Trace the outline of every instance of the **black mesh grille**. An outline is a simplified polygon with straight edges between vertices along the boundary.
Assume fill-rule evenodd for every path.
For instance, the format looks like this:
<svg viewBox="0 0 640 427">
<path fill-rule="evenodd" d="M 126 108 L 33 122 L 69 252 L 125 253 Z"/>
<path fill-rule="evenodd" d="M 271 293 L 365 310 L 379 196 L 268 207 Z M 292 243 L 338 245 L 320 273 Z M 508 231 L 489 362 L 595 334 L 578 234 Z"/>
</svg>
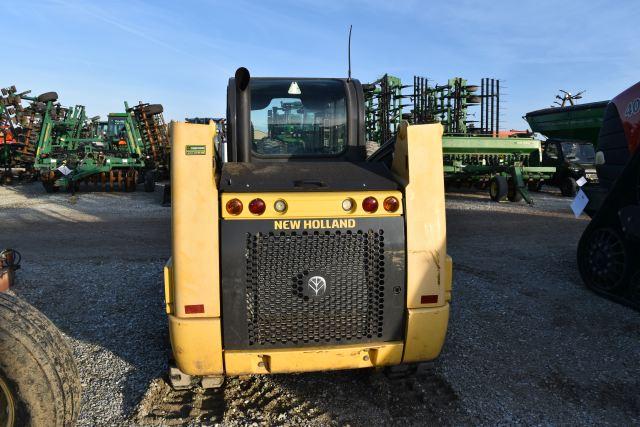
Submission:
<svg viewBox="0 0 640 427">
<path fill-rule="evenodd" d="M 316 343 L 337 342 L 350 343 L 377 339 L 383 336 L 385 324 L 383 317 L 384 309 L 385 258 L 383 230 L 340 231 L 246 233 L 246 309 L 249 346 L 310 345 Z M 317 297 L 308 285 L 309 279 L 318 275 L 326 280 L 326 293 Z"/>
</svg>

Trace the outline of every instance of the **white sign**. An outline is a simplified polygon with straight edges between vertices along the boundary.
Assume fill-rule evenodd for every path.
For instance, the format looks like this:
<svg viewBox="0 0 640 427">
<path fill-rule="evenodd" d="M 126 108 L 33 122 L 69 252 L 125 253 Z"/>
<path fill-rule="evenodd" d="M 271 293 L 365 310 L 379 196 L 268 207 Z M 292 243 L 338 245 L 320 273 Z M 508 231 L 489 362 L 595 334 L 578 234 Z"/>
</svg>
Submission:
<svg viewBox="0 0 640 427">
<path fill-rule="evenodd" d="M 584 177 L 580 177 L 576 182 L 579 187 L 581 187 L 585 184 L 587 183 L 587 179 L 583 176 Z"/>
<path fill-rule="evenodd" d="M 59 171 L 65 176 L 69 175 L 69 174 L 73 171 L 66 166 L 67 165 L 63 165 L 57 168 L 58 172 Z"/>
<path fill-rule="evenodd" d="M 581 215 L 589 201 L 589 200 L 585 193 L 580 189 L 577 194 L 575 198 L 571 204 L 571 208 L 576 218 L 577 218 Z"/>
</svg>

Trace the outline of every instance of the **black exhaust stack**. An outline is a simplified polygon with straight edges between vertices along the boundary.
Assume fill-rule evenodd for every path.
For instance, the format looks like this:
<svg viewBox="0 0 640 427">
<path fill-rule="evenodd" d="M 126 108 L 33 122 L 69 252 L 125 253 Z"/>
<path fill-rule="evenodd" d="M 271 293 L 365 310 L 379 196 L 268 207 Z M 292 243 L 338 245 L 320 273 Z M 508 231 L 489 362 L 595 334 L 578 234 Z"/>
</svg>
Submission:
<svg viewBox="0 0 640 427">
<path fill-rule="evenodd" d="M 249 162 L 250 158 L 252 137 L 251 126 L 251 120 L 250 116 L 251 110 L 250 74 L 247 68 L 241 67 L 236 70 L 235 77 L 236 119 L 236 133 L 237 161 L 242 162 Z"/>
</svg>

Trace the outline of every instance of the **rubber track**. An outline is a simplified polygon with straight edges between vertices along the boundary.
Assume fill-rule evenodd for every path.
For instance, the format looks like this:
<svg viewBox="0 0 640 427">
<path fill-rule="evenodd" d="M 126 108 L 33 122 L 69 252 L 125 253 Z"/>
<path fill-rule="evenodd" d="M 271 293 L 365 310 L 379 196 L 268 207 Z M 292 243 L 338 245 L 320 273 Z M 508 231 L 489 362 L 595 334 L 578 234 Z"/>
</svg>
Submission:
<svg viewBox="0 0 640 427">
<path fill-rule="evenodd" d="M 157 380 L 150 388 L 138 408 L 134 423 L 141 425 L 184 425 L 195 421 L 207 425 L 222 422 L 225 410 L 223 388 L 211 390 L 207 390 L 197 387 L 186 390 L 174 390 L 163 380 Z"/>
</svg>

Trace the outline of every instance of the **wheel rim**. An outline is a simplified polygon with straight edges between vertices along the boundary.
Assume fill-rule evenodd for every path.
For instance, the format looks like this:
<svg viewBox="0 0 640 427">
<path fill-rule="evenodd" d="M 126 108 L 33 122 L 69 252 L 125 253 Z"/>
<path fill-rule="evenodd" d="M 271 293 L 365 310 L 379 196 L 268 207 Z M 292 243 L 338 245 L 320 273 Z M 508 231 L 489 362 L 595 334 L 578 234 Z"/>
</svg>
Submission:
<svg viewBox="0 0 640 427">
<path fill-rule="evenodd" d="M 496 197 L 498 192 L 497 186 L 497 182 L 496 181 L 492 181 L 490 185 L 490 193 L 491 197 Z"/>
<path fill-rule="evenodd" d="M 15 405 L 12 394 L 4 380 L 0 376 L 0 427 L 13 427 L 15 423 Z"/>
<path fill-rule="evenodd" d="M 606 228 L 594 231 L 586 245 L 585 252 L 581 260 L 588 283 L 600 289 L 609 291 L 621 285 L 625 275 L 627 259 L 627 255 L 623 241 L 615 231 Z"/>
</svg>

